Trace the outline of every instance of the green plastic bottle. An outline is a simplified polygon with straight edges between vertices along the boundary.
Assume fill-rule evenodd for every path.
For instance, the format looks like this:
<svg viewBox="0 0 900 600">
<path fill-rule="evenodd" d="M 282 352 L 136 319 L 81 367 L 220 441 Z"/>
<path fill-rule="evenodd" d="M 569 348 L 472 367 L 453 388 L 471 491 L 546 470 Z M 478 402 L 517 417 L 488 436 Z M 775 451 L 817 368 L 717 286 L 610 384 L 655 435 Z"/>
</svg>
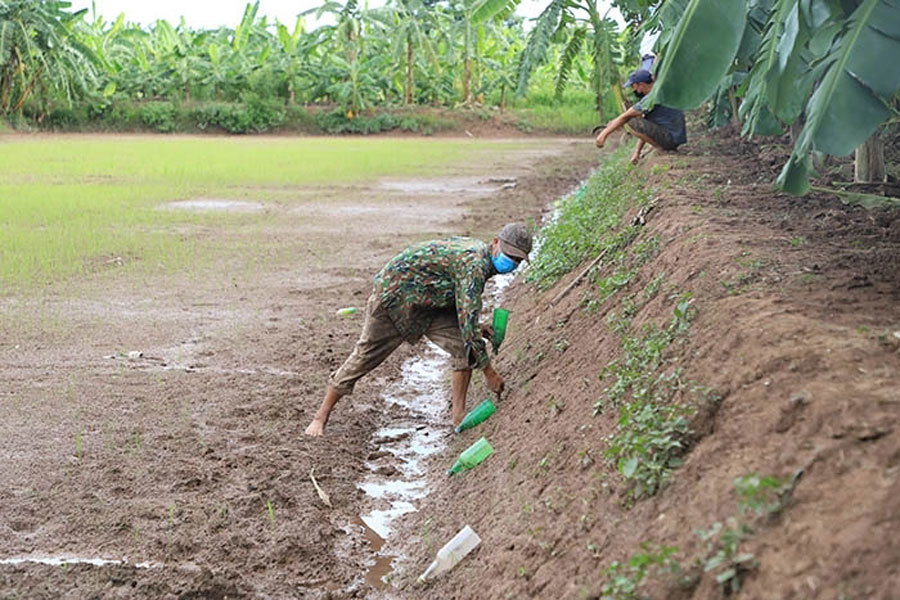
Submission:
<svg viewBox="0 0 900 600">
<path fill-rule="evenodd" d="M 492 325 L 493 331 L 492 344 L 495 354 L 498 350 L 505 337 L 509 312 L 507 309 L 499 308 L 495 308 L 493 312 L 493 321 Z"/>
<path fill-rule="evenodd" d="M 448 472 L 448 476 L 457 473 L 464 468 L 469 469 L 473 468 L 483 461 L 493 453 L 493 449 L 484 436 L 462 452 L 452 468 Z"/>
<path fill-rule="evenodd" d="M 490 399 L 486 399 L 467 414 L 461 422 L 455 429 L 456 434 L 473 427 L 481 423 L 491 416 L 496 410 L 496 406 Z"/>
</svg>

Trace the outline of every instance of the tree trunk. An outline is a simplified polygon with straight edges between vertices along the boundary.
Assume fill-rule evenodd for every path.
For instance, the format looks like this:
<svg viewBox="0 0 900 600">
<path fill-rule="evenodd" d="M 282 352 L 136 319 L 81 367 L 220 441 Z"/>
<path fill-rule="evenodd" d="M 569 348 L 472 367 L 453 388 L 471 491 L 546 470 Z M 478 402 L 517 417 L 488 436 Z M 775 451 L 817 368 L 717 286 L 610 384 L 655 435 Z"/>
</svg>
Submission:
<svg viewBox="0 0 900 600">
<path fill-rule="evenodd" d="M 471 103 L 470 92 L 470 88 L 471 68 L 470 59 L 467 57 L 464 62 L 464 71 L 463 94 L 464 103 L 468 105 Z"/>
<path fill-rule="evenodd" d="M 504 112 L 506 104 L 505 96 L 506 88 L 505 84 L 501 86 L 501 91 L 499 107 L 501 115 Z"/>
<path fill-rule="evenodd" d="M 730 86 L 728 92 L 729 100 L 731 108 L 732 113 L 731 120 L 740 131 L 740 124 L 738 104 L 735 88 L 734 86 Z"/>
<path fill-rule="evenodd" d="M 885 180 L 885 171 L 884 144 L 876 131 L 869 139 L 856 149 L 855 160 L 854 181 L 857 183 L 883 183 Z"/>
<path fill-rule="evenodd" d="M 407 71 L 405 97 L 404 100 L 406 104 L 412 104 L 413 100 L 414 78 L 414 49 L 412 40 L 408 38 L 407 41 Z"/>
</svg>

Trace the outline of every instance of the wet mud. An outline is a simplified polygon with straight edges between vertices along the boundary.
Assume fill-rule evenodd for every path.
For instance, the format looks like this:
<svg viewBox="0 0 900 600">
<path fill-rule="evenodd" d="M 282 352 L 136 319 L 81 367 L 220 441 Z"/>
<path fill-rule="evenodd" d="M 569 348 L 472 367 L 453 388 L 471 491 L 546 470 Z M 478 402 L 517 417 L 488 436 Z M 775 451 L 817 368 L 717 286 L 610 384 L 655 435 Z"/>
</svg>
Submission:
<svg viewBox="0 0 900 600">
<path fill-rule="evenodd" d="M 489 240 L 506 221 L 539 218 L 544 206 L 584 177 L 597 158 L 589 143 L 550 138 L 477 165 L 448 170 L 447 181 L 390 190 L 378 182 L 301 190 L 267 190 L 276 200 L 237 206 L 210 197 L 191 200 L 185 210 L 262 210 L 271 215 L 256 231 L 279 255 L 235 256 L 224 251 L 218 265 L 162 275 L 118 276 L 113 270 L 43 287 L 31 296 L 3 296 L 0 328 L 0 596 L 38 598 L 335 598 L 391 596 L 395 558 L 400 556 L 395 526 L 397 516 L 419 509 L 426 493 L 425 464 L 449 442 L 448 373 L 432 349 L 403 347 L 336 407 L 324 439 L 307 440 L 302 433 L 320 403 L 327 377 L 352 349 L 361 325 L 360 317 L 335 318 L 337 308 L 364 305 L 373 273 L 406 244 L 435 235 L 469 235 Z M 201 228 L 180 235 L 224 236 L 227 232 Z M 310 470 L 333 506 L 326 506 L 310 482 Z M 470 391 L 470 404 L 486 391 L 477 380 Z"/>
</svg>

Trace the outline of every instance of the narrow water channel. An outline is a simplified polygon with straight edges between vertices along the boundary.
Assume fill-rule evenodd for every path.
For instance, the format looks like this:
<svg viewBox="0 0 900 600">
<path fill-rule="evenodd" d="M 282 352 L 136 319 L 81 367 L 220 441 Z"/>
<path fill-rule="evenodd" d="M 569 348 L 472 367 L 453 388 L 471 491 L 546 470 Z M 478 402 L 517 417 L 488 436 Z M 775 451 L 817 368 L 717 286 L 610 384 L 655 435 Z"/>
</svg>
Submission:
<svg viewBox="0 0 900 600">
<path fill-rule="evenodd" d="M 393 520 L 417 510 L 416 503 L 428 494 L 428 473 L 425 466 L 427 458 L 444 450 L 452 432 L 449 410 L 449 356 L 434 344 L 427 341 L 424 352 L 405 361 L 401 368 L 401 379 L 387 388 L 383 395 L 385 402 L 400 409 L 403 416 L 375 432 L 371 442 L 376 449 L 369 457 L 367 464 L 370 472 L 357 486 L 367 494 L 367 510 L 354 525 L 361 526 L 372 551 L 372 561 L 365 578 L 368 584 L 380 590 L 387 588 L 386 579 L 392 571 L 392 563 L 396 556 L 381 553 L 386 541 L 390 539 Z M 499 305 L 501 294 L 515 275 L 497 275 L 489 282 L 483 297 L 486 310 Z M 469 407 L 474 406 L 470 390 Z"/>
</svg>

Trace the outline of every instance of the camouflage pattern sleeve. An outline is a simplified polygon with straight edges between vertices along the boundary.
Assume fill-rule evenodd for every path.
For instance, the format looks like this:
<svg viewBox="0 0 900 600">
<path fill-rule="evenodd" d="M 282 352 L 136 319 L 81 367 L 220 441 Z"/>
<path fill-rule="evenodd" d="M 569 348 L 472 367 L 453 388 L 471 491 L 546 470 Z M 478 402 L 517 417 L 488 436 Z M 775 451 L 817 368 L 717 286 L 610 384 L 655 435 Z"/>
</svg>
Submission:
<svg viewBox="0 0 900 600">
<path fill-rule="evenodd" d="M 485 276 L 480 255 L 474 254 L 469 254 L 457 263 L 454 274 L 455 284 L 455 301 L 460 329 L 470 366 L 481 370 L 490 364 L 490 360 L 480 328 L 480 315 L 482 304 L 482 294 L 485 284 Z"/>
</svg>

